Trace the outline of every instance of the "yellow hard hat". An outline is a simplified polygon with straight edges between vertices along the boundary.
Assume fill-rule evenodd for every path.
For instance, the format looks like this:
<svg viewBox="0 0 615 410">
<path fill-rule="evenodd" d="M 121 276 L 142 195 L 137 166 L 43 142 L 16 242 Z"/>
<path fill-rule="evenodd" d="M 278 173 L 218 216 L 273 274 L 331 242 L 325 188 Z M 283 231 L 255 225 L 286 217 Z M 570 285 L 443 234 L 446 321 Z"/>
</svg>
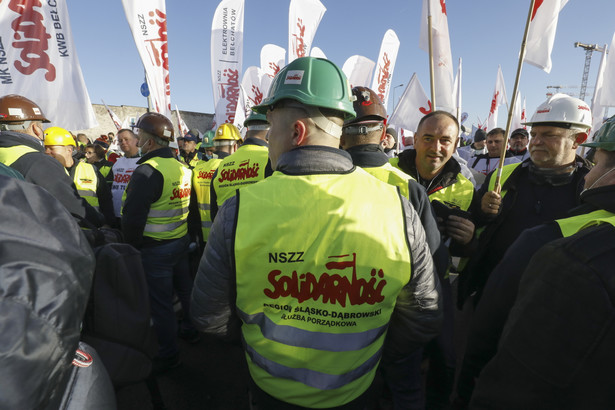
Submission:
<svg viewBox="0 0 615 410">
<path fill-rule="evenodd" d="M 60 127 L 48 127 L 44 132 L 44 146 L 67 146 L 69 145 L 77 147 L 75 141 L 70 132 Z"/>
<path fill-rule="evenodd" d="M 232 124 L 228 123 L 224 123 L 217 128 L 215 138 L 214 136 L 213 141 L 227 140 L 231 140 L 238 141 L 242 142 L 242 138 L 240 133 L 238 129 Z"/>
</svg>

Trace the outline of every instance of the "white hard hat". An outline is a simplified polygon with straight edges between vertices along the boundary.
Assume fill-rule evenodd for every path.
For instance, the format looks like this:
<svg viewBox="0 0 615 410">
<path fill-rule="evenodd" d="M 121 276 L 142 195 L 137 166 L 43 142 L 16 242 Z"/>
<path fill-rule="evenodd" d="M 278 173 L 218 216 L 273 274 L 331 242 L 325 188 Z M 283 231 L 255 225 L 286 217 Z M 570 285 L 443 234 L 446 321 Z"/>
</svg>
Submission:
<svg viewBox="0 0 615 410">
<path fill-rule="evenodd" d="M 548 123 L 565 128 L 578 127 L 589 129 L 592 125 L 592 116 L 590 108 L 585 102 L 581 100 L 562 93 L 557 93 L 548 98 L 546 101 L 539 105 L 529 122 L 521 123 L 524 125 L 536 125 Z"/>
</svg>

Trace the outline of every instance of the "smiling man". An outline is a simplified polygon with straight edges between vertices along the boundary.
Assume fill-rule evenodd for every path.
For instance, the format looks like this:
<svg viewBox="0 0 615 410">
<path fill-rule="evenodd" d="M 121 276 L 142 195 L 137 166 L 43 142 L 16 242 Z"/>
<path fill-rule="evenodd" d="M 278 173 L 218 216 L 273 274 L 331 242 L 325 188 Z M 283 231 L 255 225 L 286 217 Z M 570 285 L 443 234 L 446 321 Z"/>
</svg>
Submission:
<svg viewBox="0 0 615 410">
<path fill-rule="evenodd" d="M 481 199 L 480 208 L 474 210 L 475 221 L 486 226 L 480 237 L 477 250 L 460 276 L 459 295 L 458 302 L 460 306 L 472 293 L 477 304 L 487 279 L 506 251 L 523 230 L 565 216 L 577 203 L 583 184 L 583 178 L 589 170 L 589 163 L 575 154 L 578 146 L 586 140 L 592 121 L 591 109 L 582 100 L 562 94 L 555 94 L 539 106 L 527 125 L 531 125 L 530 159 L 518 164 L 505 165 L 503 169 L 500 194 L 494 191 L 496 172 L 491 173 L 477 194 Z"/>
</svg>

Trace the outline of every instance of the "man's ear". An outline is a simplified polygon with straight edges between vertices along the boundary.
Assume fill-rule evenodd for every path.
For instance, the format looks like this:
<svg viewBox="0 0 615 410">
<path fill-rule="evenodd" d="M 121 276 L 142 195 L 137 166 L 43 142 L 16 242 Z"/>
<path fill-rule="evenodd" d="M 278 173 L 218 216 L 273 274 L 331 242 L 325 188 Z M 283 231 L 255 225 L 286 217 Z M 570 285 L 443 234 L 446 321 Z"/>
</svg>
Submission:
<svg viewBox="0 0 615 410">
<path fill-rule="evenodd" d="M 34 135 L 39 139 L 42 141 L 43 139 L 44 141 L 44 131 L 42 128 L 41 124 L 36 122 L 32 122 L 30 125 L 31 130 Z"/>
<path fill-rule="evenodd" d="M 579 132 L 581 133 L 577 133 L 575 137 L 575 142 L 573 145 L 573 146 L 575 149 L 579 146 L 578 145 L 583 143 L 587 140 L 588 136 L 588 133 L 584 132 Z"/>
<path fill-rule="evenodd" d="M 294 146 L 301 146 L 306 144 L 307 140 L 308 128 L 304 121 L 299 119 L 292 124 L 293 130 L 292 140 Z"/>
<path fill-rule="evenodd" d="M 382 134 L 379 141 L 381 142 L 386 139 L 387 134 L 386 131 L 386 127 L 384 127 L 382 131 Z"/>
</svg>

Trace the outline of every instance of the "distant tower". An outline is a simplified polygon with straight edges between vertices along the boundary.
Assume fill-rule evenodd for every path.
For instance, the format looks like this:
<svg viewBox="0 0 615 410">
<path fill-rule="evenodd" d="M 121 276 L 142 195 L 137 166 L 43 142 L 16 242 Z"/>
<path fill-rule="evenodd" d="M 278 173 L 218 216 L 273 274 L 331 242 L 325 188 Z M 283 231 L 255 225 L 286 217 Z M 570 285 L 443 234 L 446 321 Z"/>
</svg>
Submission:
<svg viewBox="0 0 615 410">
<path fill-rule="evenodd" d="M 593 51 L 604 52 L 604 47 L 601 47 L 596 44 L 591 45 L 578 42 L 574 42 L 574 47 L 582 47 L 585 51 L 585 62 L 582 80 L 580 90 L 579 98 L 583 100 L 585 99 L 587 84 L 589 73 L 592 55 Z"/>
</svg>

